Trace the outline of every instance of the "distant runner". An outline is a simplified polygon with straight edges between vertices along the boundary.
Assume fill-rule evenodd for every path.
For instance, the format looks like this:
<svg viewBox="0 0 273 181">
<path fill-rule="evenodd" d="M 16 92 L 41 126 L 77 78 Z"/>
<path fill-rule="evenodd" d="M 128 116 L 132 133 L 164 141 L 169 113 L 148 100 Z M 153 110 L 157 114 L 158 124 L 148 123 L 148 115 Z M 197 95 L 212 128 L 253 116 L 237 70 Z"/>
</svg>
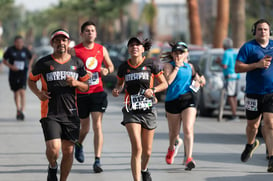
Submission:
<svg viewBox="0 0 273 181">
<path fill-rule="evenodd" d="M 33 61 L 32 55 L 31 53 L 24 45 L 23 37 L 19 35 L 15 37 L 14 41 L 14 45 L 8 48 L 4 53 L 3 58 L 3 62 L 9 69 L 9 81 L 10 87 L 14 94 L 14 99 L 17 111 L 16 114 L 16 119 L 19 120 L 23 120 L 25 119 L 24 110 L 25 112 L 26 99 L 25 92 L 26 88 L 27 74 L 28 70 L 31 70 L 31 68 Z"/>
</svg>

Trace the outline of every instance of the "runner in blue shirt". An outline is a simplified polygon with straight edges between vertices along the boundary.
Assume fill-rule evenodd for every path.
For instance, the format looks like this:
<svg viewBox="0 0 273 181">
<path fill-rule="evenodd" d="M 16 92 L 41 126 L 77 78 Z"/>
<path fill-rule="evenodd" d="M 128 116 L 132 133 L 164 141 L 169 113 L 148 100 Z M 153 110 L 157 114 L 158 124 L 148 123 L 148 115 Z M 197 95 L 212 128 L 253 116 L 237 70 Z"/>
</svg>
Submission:
<svg viewBox="0 0 273 181">
<path fill-rule="evenodd" d="M 169 134 L 169 146 L 167 154 L 165 159 L 167 164 L 172 164 L 177 153 L 178 148 L 182 144 L 182 140 L 179 138 L 179 134 L 181 126 L 183 120 L 184 143 L 185 151 L 185 170 L 190 170 L 195 168 L 195 162 L 192 157 L 192 153 L 194 140 L 194 125 L 196 117 L 196 102 L 192 90 L 198 91 L 196 88 L 204 85 L 204 83 L 200 77 L 196 72 L 192 64 L 188 64 L 188 49 L 187 45 L 183 42 L 178 42 L 174 44 L 170 44 L 172 51 L 166 53 L 166 57 L 169 61 L 165 64 L 164 69 L 164 74 L 169 85 L 167 91 L 166 97 L 165 104 L 166 115 L 168 120 Z"/>
<path fill-rule="evenodd" d="M 237 53 L 234 51 L 233 46 L 233 42 L 230 38 L 226 38 L 223 42 L 223 46 L 224 50 L 225 50 L 221 61 L 220 58 L 218 62 L 223 69 L 223 71 L 225 82 L 225 87 L 227 94 L 227 99 L 230 106 L 231 107 L 232 115 L 229 119 L 230 121 L 237 120 L 238 120 L 238 116 L 236 116 L 237 104 L 237 88 L 238 84 L 239 74 L 235 73 L 235 66 Z"/>
<path fill-rule="evenodd" d="M 270 24 L 266 19 L 261 19 L 254 23 L 252 31 L 255 39 L 248 42 L 244 44 L 241 48 L 237 57 L 235 68 L 236 72 L 247 72 L 246 79 L 246 92 L 245 103 L 247 123 L 246 131 L 247 139 L 247 143 L 243 152 L 242 151 L 241 160 L 242 162 L 246 162 L 250 158 L 251 158 L 254 151 L 259 145 L 259 141 L 255 139 L 262 116 L 263 116 L 264 130 L 264 135 L 269 156 L 268 168 L 267 171 L 269 172 L 273 172 L 273 78 L 272 80 L 273 72 L 273 67 L 271 66 L 271 62 L 273 54 L 273 40 L 269 40 L 271 33 Z"/>
</svg>

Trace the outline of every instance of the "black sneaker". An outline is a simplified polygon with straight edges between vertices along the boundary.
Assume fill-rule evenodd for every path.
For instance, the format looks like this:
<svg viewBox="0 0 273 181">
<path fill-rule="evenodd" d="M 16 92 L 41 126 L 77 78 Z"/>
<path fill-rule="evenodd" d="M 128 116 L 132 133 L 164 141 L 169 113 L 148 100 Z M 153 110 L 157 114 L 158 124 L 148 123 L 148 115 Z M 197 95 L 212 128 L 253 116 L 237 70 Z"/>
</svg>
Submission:
<svg viewBox="0 0 273 181">
<path fill-rule="evenodd" d="M 96 160 L 93 165 L 93 170 L 95 173 L 99 173 L 103 172 L 103 168 L 102 170 L 100 162 Z"/>
<path fill-rule="evenodd" d="M 259 145 L 259 140 L 256 139 L 254 143 L 255 144 L 249 145 L 251 144 L 246 144 L 245 148 L 241 155 L 241 161 L 243 162 L 247 162 L 249 158 L 251 158 L 254 152 Z"/>
<path fill-rule="evenodd" d="M 148 169 L 146 170 L 148 171 L 141 171 L 142 176 L 142 180 L 145 181 L 152 181 L 151 175 Z"/>
<path fill-rule="evenodd" d="M 273 156 L 272 155 L 269 159 L 267 172 L 268 171 L 269 172 L 273 172 Z"/>
<path fill-rule="evenodd" d="M 20 116 L 20 120 L 23 121 L 24 121 L 25 117 L 25 116 L 22 111 L 19 112 L 21 112 Z"/>
<path fill-rule="evenodd" d="M 17 111 L 16 118 L 18 120 L 20 120 L 21 114 L 21 112 L 19 111 Z"/>
<path fill-rule="evenodd" d="M 75 142 L 75 157 L 78 162 L 83 163 L 84 161 L 84 155 L 83 148 L 82 144 L 81 144 L 77 142 L 76 144 Z"/>
<path fill-rule="evenodd" d="M 233 115 L 229 117 L 228 116 L 227 121 L 232 121 L 237 122 L 235 121 L 239 122 L 240 120 L 238 116 Z"/>
<path fill-rule="evenodd" d="M 196 165 L 196 164 L 194 160 L 192 159 L 194 158 L 188 158 L 185 163 L 185 169 L 186 171 L 190 171 L 197 166 Z"/>
<path fill-rule="evenodd" d="M 16 118 L 18 120 L 23 121 L 25 117 L 22 111 L 17 111 Z"/>
<path fill-rule="evenodd" d="M 57 174 L 57 168 L 50 168 L 48 165 L 48 172 L 47 181 L 58 181 Z"/>
</svg>

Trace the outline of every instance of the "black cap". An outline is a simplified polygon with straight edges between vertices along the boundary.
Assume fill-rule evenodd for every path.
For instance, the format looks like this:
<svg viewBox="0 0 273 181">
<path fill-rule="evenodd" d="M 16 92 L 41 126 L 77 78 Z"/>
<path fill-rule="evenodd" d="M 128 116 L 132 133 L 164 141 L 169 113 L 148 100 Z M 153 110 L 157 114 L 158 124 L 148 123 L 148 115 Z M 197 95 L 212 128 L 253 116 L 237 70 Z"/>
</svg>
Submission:
<svg viewBox="0 0 273 181">
<path fill-rule="evenodd" d="M 187 52 L 188 51 L 188 47 L 186 43 L 182 42 L 177 42 L 172 48 L 172 52 L 177 51 Z"/>
<path fill-rule="evenodd" d="M 139 44 L 142 44 L 143 46 L 143 42 L 142 38 L 138 37 L 133 37 L 129 39 L 127 46 L 128 47 L 131 43 L 136 42 Z"/>
</svg>

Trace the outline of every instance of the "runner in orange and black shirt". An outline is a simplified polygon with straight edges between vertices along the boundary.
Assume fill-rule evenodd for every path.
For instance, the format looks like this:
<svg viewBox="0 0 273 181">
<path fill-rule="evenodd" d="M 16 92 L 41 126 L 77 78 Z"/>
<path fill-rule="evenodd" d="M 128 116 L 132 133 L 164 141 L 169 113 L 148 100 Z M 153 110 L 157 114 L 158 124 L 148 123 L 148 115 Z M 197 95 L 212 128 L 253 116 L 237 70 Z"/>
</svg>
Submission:
<svg viewBox="0 0 273 181">
<path fill-rule="evenodd" d="M 72 57 L 66 61 L 67 62 L 62 63 L 55 59 L 51 54 L 40 59 L 35 65 L 30 75 L 30 79 L 34 81 L 42 80 L 42 90 L 50 93 L 51 99 L 45 100 L 47 101 L 42 101 L 41 118 L 53 119 L 66 118 L 58 121 L 62 122 L 70 122 L 69 118 L 73 118 L 74 117 L 78 119 L 77 109 L 75 100 L 76 92 L 76 88 L 69 86 L 66 80 L 67 76 L 73 77 L 76 80 L 86 81 L 88 77 L 87 73 L 81 60 L 76 57 Z M 72 139 L 75 141 L 78 139 Z"/>
<path fill-rule="evenodd" d="M 70 36 L 65 30 L 59 29 L 52 33 L 51 38 L 51 44 L 54 50 L 53 54 L 44 57 L 38 60 L 29 76 L 28 84 L 33 93 L 40 99 L 42 104 L 41 113 L 41 123 L 43 130 L 46 143 L 46 155 L 49 162 L 47 181 L 57 181 L 57 161 L 59 154 L 61 148 L 63 153 L 61 165 L 61 172 L 60 180 L 65 181 L 67 178 L 73 163 L 73 157 L 74 143 L 78 140 L 80 127 L 80 121 L 78 117 L 76 102 L 76 88 L 82 91 L 88 91 L 88 85 L 87 81 L 89 77 L 81 60 L 76 57 L 71 56 L 68 52 L 68 48 Z M 41 80 L 42 84 L 42 90 L 38 89 L 36 81 Z"/>
<path fill-rule="evenodd" d="M 156 119 L 157 115 L 155 108 L 153 106 L 153 101 L 154 93 L 165 90 L 168 86 L 162 71 L 161 72 L 151 59 L 145 59 L 142 54 L 150 49 L 152 43 L 148 40 L 143 40 L 137 37 L 132 37 L 128 42 L 128 52 L 131 58 L 119 66 L 118 73 L 118 79 L 116 87 L 112 90 L 112 95 L 117 97 L 125 85 L 125 106 L 122 110 L 123 114 L 123 119 L 122 124 L 126 127 L 131 143 L 132 150 L 131 157 L 131 169 L 134 180 L 140 180 L 142 174 L 142 181 L 151 181 L 152 179 L 147 167 L 151 155 L 154 132 L 157 125 Z M 154 88 L 153 80 L 155 75 L 159 83 Z"/>
<path fill-rule="evenodd" d="M 154 84 L 154 80 L 155 76 L 156 78 L 162 75 L 162 71 L 159 70 L 158 66 L 155 65 L 152 59 L 146 59 L 144 56 L 143 59 L 138 65 L 132 65 L 129 60 L 120 65 L 117 76 L 120 81 L 124 81 L 125 85 L 125 103 L 127 103 L 128 104 L 124 107 L 129 111 L 140 112 L 145 110 L 137 109 L 138 105 L 131 107 L 127 105 L 131 105 L 132 101 L 130 96 L 140 94 L 147 89 L 152 89 Z M 156 128 L 156 124 L 152 124 L 154 125 L 150 127 L 146 125 L 142 125 L 148 129 L 152 129 Z M 146 109 L 150 111 L 153 109 Z M 125 122 L 122 123 L 125 124 Z"/>
</svg>

